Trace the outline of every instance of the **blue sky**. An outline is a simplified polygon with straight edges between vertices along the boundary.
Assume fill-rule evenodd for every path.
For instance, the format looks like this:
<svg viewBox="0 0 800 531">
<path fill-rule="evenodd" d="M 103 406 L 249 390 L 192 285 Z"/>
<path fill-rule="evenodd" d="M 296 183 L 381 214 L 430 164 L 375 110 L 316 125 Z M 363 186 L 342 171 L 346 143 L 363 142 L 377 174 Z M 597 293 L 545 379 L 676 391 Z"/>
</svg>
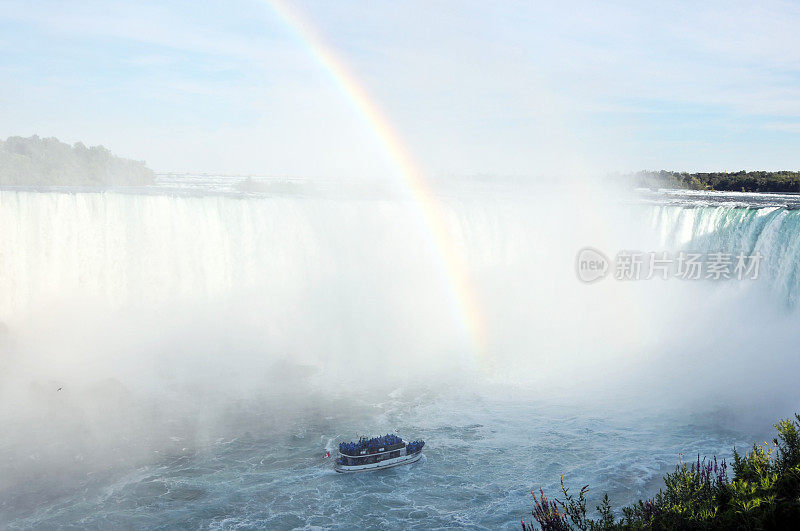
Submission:
<svg viewBox="0 0 800 531">
<path fill-rule="evenodd" d="M 318 0 L 291 3 L 311 21 L 387 115 L 423 168 L 434 176 L 575 174 L 646 168 L 713 170 L 800 168 L 800 4 L 787 2 L 579 2 L 569 3 Z M 0 136 L 36 134 L 106 146 L 121 155 L 145 160 L 155 169 L 325 177 L 374 177 L 395 171 L 372 131 L 301 44 L 297 36 L 264 1 L 64 2 L 0 0 Z"/>
</svg>

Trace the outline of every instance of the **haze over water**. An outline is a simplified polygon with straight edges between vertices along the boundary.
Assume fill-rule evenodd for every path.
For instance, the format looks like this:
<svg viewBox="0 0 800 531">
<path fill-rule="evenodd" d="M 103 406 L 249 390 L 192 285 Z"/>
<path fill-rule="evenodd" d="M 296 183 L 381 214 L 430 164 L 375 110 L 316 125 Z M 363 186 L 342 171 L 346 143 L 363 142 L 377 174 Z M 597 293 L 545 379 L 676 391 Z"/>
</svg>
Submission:
<svg viewBox="0 0 800 531">
<path fill-rule="evenodd" d="M 796 341 L 798 212 L 751 195 L 731 204 L 710 193 L 679 199 L 665 195 L 623 198 L 514 184 L 454 183 L 438 192 L 451 239 L 466 257 L 487 330 L 487 352 L 476 354 L 452 305 L 437 257 L 430 252 L 415 204 L 403 195 L 365 190 L 343 194 L 310 181 L 284 193 L 236 193 L 203 183 L 186 192 L 167 182 L 146 192 L 1 190 L 0 197 L 3 332 L 0 421 L 8 428 L 0 452 L 0 520 L 12 527 L 88 526 L 295 527 L 513 527 L 528 510 L 530 488 L 554 489 L 562 473 L 568 485 L 591 484 L 593 497 L 608 491 L 617 506 L 654 493 L 661 475 L 676 463 L 679 453 L 723 456 L 769 432 L 769 420 L 791 412 L 793 355 L 784 347 Z M 765 255 L 763 275 L 756 281 L 605 280 L 588 286 L 575 277 L 575 253 L 590 245 L 612 256 L 619 250 L 757 250 Z M 396 430 L 407 439 L 426 439 L 425 459 L 414 465 L 365 475 L 339 476 L 321 456 L 341 441 Z"/>
<path fill-rule="evenodd" d="M 677 461 L 696 455 L 730 457 L 730 451 L 773 436 L 772 422 L 797 410 L 800 196 L 618 189 L 598 176 L 645 170 L 673 185 L 738 188 L 800 189 L 797 158 L 800 141 L 800 5 L 782 0 L 751 2 L 404 2 L 285 0 L 83 2 L 4 0 L 0 4 L 0 140 L 0 199 L 0 528 L 513 529 L 531 509 L 531 488 L 557 494 L 560 476 L 574 492 L 589 483 L 591 508 L 607 491 L 615 508 L 654 494 Z M 624 253 L 743 253 L 763 257 L 757 280 L 617 279 L 614 258 Z M 337 475 L 323 455 L 344 441 L 396 431 L 407 440 L 425 439 L 424 458 L 412 465 L 367 474 Z M 581 249 L 609 268 L 591 284 L 579 279 Z M 698 179 L 694 172 L 734 172 L 741 169 L 765 172 Z"/>
</svg>

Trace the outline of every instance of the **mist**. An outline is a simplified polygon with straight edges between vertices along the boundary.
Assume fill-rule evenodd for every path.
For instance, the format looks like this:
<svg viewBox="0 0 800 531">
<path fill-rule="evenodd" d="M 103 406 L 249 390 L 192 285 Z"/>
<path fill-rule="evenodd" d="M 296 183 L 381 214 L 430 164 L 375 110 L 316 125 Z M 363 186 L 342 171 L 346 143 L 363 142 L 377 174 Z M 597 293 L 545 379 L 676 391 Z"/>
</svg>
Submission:
<svg viewBox="0 0 800 531">
<path fill-rule="evenodd" d="M 512 528 L 529 509 L 531 487 L 559 493 L 558 479 L 611 494 L 615 508 L 652 496 L 680 454 L 720 455 L 772 436 L 772 422 L 797 410 L 800 330 L 800 200 L 786 195 L 622 189 L 624 172 L 667 170 L 668 179 L 639 180 L 639 185 L 707 187 L 708 181 L 675 178 L 673 171 L 765 170 L 752 187 L 796 164 L 800 119 L 797 36 L 800 9 L 783 1 L 753 4 L 530 3 L 390 3 L 295 1 L 84 3 L 5 1 L 0 7 L 6 53 L 0 54 L 0 109 L 0 230 L 0 527 L 208 528 Z M 616 280 L 613 259 L 620 252 L 760 253 L 762 272 L 755 280 Z M 355 476 L 334 473 L 337 443 L 383 433 L 425 440 L 425 456 L 407 466 Z M 606 260 L 606 276 L 590 283 L 580 278 L 578 252 L 588 248 Z M 725 185 L 738 189 L 743 175 Z"/>
<path fill-rule="evenodd" d="M 576 196 L 558 187 L 481 185 L 450 188 L 439 193 L 451 244 L 464 255 L 488 340 L 484 353 L 471 344 L 435 250 L 429 246 L 416 204 L 402 196 L 334 198 L 321 194 L 251 195 L 0 192 L 2 276 L 2 363 L 0 420 L 7 429 L 2 490 L 18 495 L 26 478 L 40 475 L 41 485 L 66 487 L 68 477 L 130 468 L 189 451 L 208 451 L 214 442 L 250 434 L 273 440 L 296 435 L 320 423 L 354 423 L 387 401 L 410 409 L 425 401 L 461 397 L 464 402 L 502 396 L 558 407 L 568 404 L 613 417 L 642 412 L 680 411 L 737 418 L 739 425 L 763 427 L 763 419 L 790 412 L 798 397 L 793 381 L 798 362 L 787 346 L 800 340 L 793 301 L 796 288 L 769 271 L 758 281 L 725 283 L 653 280 L 627 283 L 610 279 L 588 286 L 575 277 L 577 249 L 591 245 L 612 255 L 621 249 L 736 248 L 744 243 L 731 239 L 708 242 L 716 227 L 685 216 L 703 216 L 702 209 L 642 204 L 595 190 Z M 775 272 L 792 257 L 761 246 Z"/>
</svg>

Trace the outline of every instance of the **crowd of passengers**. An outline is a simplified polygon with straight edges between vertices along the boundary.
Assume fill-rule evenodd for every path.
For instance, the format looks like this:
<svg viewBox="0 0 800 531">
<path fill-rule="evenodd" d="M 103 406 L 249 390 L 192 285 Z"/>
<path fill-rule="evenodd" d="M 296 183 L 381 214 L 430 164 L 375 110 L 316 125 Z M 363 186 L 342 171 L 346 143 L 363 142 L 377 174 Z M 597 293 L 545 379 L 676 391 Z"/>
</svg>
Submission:
<svg viewBox="0 0 800 531">
<path fill-rule="evenodd" d="M 424 447 L 425 443 L 424 441 L 419 440 L 411 442 L 406 445 L 406 451 L 407 455 L 415 453 L 419 451 Z"/>
<path fill-rule="evenodd" d="M 402 443 L 402 438 L 392 434 L 387 434 L 383 436 L 357 442 L 341 443 L 339 445 L 339 449 L 342 454 L 352 455 L 356 455 L 362 450 L 374 451 L 380 448 L 397 444 Z"/>
</svg>

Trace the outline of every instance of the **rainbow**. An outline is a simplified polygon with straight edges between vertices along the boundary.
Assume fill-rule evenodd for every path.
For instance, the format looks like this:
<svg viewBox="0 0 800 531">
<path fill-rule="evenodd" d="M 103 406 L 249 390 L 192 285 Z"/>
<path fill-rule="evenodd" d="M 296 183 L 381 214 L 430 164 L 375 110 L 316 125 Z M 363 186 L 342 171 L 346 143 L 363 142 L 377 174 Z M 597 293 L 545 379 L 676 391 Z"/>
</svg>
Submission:
<svg viewBox="0 0 800 531">
<path fill-rule="evenodd" d="M 310 54 L 329 76 L 338 88 L 374 133 L 391 161 L 397 168 L 407 188 L 418 207 L 429 234 L 431 245 L 441 261 L 444 273 L 449 280 L 450 295 L 461 324 L 478 361 L 486 361 L 487 343 L 485 322 L 465 260 L 452 239 L 442 209 L 424 175 L 395 129 L 349 69 L 302 14 L 282 0 L 266 0 L 273 10 L 299 38 Z"/>
</svg>

